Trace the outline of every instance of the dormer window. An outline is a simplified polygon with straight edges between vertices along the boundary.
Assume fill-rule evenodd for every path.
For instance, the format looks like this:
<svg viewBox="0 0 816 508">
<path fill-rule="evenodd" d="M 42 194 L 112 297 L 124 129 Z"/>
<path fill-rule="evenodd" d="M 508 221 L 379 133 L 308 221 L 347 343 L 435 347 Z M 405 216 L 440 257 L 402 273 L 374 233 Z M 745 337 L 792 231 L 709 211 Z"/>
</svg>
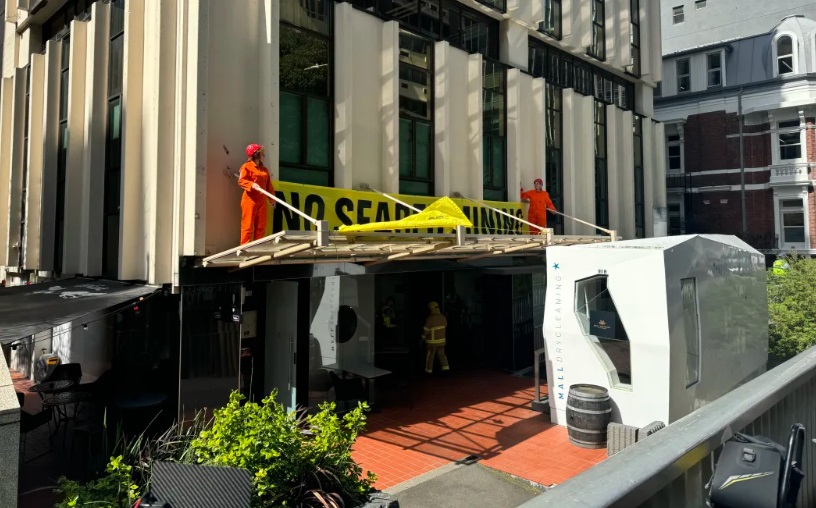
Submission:
<svg viewBox="0 0 816 508">
<path fill-rule="evenodd" d="M 785 35 L 778 38 L 776 42 L 776 55 L 777 75 L 781 76 L 795 72 L 794 63 L 794 48 L 792 36 Z"/>
</svg>

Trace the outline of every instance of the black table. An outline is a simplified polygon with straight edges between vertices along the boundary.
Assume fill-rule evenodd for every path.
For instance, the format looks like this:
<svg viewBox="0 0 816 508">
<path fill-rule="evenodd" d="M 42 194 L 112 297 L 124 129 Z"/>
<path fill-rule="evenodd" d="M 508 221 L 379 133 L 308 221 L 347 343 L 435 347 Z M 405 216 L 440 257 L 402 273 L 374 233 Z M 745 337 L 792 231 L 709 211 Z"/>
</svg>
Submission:
<svg viewBox="0 0 816 508">
<path fill-rule="evenodd" d="M 29 388 L 28 391 L 30 392 L 42 394 L 50 394 L 57 393 L 72 387 L 75 383 L 69 380 L 59 380 L 55 381 L 51 381 L 40 383 Z"/>
<path fill-rule="evenodd" d="M 43 399 L 42 404 L 44 408 L 50 407 L 56 409 L 56 426 L 55 433 L 58 429 L 60 424 L 76 418 L 78 405 L 90 399 L 91 395 L 85 392 L 62 392 L 48 396 Z M 69 416 L 65 407 L 72 404 L 74 405 L 74 412 L 73 416 Z"/>
</svg>

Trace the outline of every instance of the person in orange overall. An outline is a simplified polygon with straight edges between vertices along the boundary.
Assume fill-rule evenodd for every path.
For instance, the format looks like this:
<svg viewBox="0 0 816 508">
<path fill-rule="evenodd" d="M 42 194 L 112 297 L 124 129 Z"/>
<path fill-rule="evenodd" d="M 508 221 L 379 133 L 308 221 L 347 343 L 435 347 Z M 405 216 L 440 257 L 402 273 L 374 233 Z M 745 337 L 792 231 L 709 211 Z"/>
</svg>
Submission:
<svg viewBox="0 0 816 508">
<path fill-rule="evenodd" d="M 264 237 L 267 219 L 267 200 L 274 209 L 276 203 L 261 192 L 263 190 L 274 196 L 275 191 L 268 170 L 263 164 L 265 156 L 264 148 L 257 144 L 249 144 L 246 149 L 248 161 L 241 166 L 238 184 L 244 191 L 241 201 L 242 216 L 241 221 L 241 245 Z"/>
<path fill-rule="evenodd" d="M 523 202 L 529 203 L 528 221 L 542 228 L 547 228 L 547 210 L 557 211 L 548 193 L 543 188 L 543 182 L 540 178 L 534 181 L 534 190 L 525 191 L 521 188 L 521 198 Z M 531 228 L 531 234 L 540 234 L 544 231 L 538 231 L 534 228 Z"/>
</svg>

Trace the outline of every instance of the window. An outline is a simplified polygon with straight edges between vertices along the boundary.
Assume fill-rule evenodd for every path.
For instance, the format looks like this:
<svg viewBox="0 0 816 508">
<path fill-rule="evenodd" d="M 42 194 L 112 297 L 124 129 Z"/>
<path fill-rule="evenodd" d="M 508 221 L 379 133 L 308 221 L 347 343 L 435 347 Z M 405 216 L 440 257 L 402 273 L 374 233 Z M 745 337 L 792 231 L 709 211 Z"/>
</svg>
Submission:
<svg viewBox="0 0 816 508">
<path fill-rule="evenodd" d="M 655 97 L 661 97 L 662 95 L 662 82 L 658 82 L 655 89 L 654 96 Z"/>
<path fill-rule="evenodd" d="M 92 4 L 98 0 L 69 0 L 53 14 L 42 24 L 42 50 L 46 49 L 44 45 L 47 41 L 59 39 L 69 32 L 70 28 L 70 23 L 75 19 L 82 19 L 86 20 L 90 18 Z"/>
<path fill-rule="evenodd" d="M 561 0 L 543 0 L 543 4 L 544 18 L 539 27 L 539 31 L 549 34 L 557 39 L 561 39 L 562 33 Z"/>
<path fill-rule="evenodd" d="M 281 4 L 280 53 L 280 179 L 288 182 L 326 186 L 333 185 L 333 157 L 331 148 L 333 140 L 331 34 L 332 30 L 332 5 L 329 1 L 315 0 L 306 3 L 295 0 L 284 0 Z"/>
<path fill-rule="evenodd" d="M 608 178 L 608 174 L 606 148 L 606 104 L 596 98 L 594 105 L 594 118 L 595 138 L 594 142 L 595 150 L 595 224 L 604 228 L 609 228 Z"/>
<path fill-rule="evenodd" d="M 668 234 L 671 236 L 684 234 L 683 220 L 682 205 L 681 203 L 668 203 L 667 207 L 668 209 Z"/>
<path fill-rule="evenodd" d="M 427 0 L 407 2 L 403 0 L 351 0 L 354 6 L 388 19 L 393 19 L 399 22 L 401 26 L 439 41 L 448 41 L 451 45 L 472 53 L 480 53 L 492 59 L 499 59 L 499 22 L 475 10 L 466 7 L 454 0 Z M 504 0 L 479 0 L 484 4 L 505 11 Z"/>
<path fill-rule="evenodd" d="M 111 3 L 110 20 L 110 29 L 107 101 L 106 159 L 104 177 L 102 259 L 102 269 L 105 276 L 114 279 L 118 278 L 120 223 L 122 152 L 122 105 L 125 15 L 124 6 L 126 0 L 115 0 Z"/>
<path fill-rule="evenodd" d="M 59 92 L 59 128 L 57 171 L 57 188 L 55 222 L 55 232 L 54 273 L 62 274 L 64 231 L 65 203 L 66 168 L 69 139 L 68 121 L 70 50 L 70 39 L 67 34 L 61 41 L 61 66 Z"/>
<path fill-rule="evenodd" d="M 576 281 L 575 290 L 575 313 L 585 336 L 591 336 L 598 340 L 594 342 L 595 350 L 604 363 L 613 386 L 624 384 L 630 386 L 632 373 L 629 339 L 620 315 L 617 310 L 613 297 L 608 287 L 608 276 L 595 276 Z"/>
<path fill-rule="evenodd" d="M 677 84 L 678 92 L 679 93 L 687 92 L 691 90 L 690 71 L 690 62 L 689 58 L 684 58 L 676 61 Z"/>
<path fill-rule="evenodd" d="M 506 12 L 506 0 L 476 0 L 480 3 L 487 6 L 499 11 L 500 12 Z"/>
<path fill-rule="evenodd" d="M 785 199 L 780 201 L 780 210 L 782 222 L 782 236 L 784 244 L 799 243 L 805 243 L 806 239 L 805 230 L 805 213 L 802 199 Z"/>
<path fill-rule="evenodd" d="M 600 60 L 605 60 L 606 39 L 605 38 L 605 7 L 604 0 L 591 0 L 591 9 L 592 31 L 591 45 L 588 49 L 589 55 Z"/>
<path fill-rule="evenodd" d="M 794 65 L 793 40 L 792 37 L 786 35 L 778 38 L 776 42 L 777 74 L 781 76 L 795 72 Z"/>
<path fill-rule="evenodd" d="M 506 131 L 505 127 L 506 117 L 506 70 L 503 64 L 485 59 L 483 63 L 483 176 L 484 197 L 486 200 L 503 201 L 507 200 L 506 169 Z"/>
<path fill-rule="evenodd" d="M 668 172 L 673 173 L 679 173 L 683 171 L 682 154 L 682 145 L 679 135 L 668 135 L 666 144 L 667 154 L 667 164 Z"/>
<path fill-rule="evenodd" d="M 402 30 L 399 37 L 400 43 L 400 96 L 399 157 L 400 193 L 405 194 L 434 196 L 433 171 L 433 112 L 432 107 L 433 87 L 432 63 L 433 45 L 430 40 Z"/>
<path fill-rule="evenodd" d="M 644 179 L 643 156 L 643 118 L 638 115 L 633 115 L 633 148 L 634 174 L 635 220 L 636 238 L 645 238 L 645 190 Z"/>
<path fill-rule="evenodd" d="M 723 86 L 722 77 L 722 52 L 716 52 L 714 53 L 710 53 L 706 55 L 707 69 L 707 87 L 709 88 Z"/>
<path fill-rule="evenodd" d="M 696 282 L 696 278 L 681 279 L 681 292 L 685 340 L 687 351 L 687 360 L 686 387 L 689 387 L 700 381 L 700 373 L 701 337 L 699 322 L 698 302 Z"/>
<path fill-rule="evenodd" d="M 780 160 L 794 160 L 802 158 L 800 120 L 794 120 L 792 121 L 779 122 L 779 131 L 778 135 L 779 143 L 779 156 Z"/>
<path fill-rule="evenodd" d="M 631 69 L 628 71 L 635 76 L 640 76 L 641 60 L 640 47 L 641 43 L 640 30 L 640 21 L 639 0 L 630 0 L 630 46 L 631 58 L 630 63 Z"/>
<path fill-rule="evenodd" d="M 706 0 L 695 0 L 695 8 L 698 9 L 705 8 L 706 6 Z"/>
<path fill-rule="evenodd" d="M 677 25 L 684 22 L 684 6 L 677 6 L 672 9 L 673 20 L 673 24 Z"/>
<path fill-rule="evenodd" d="M 562 135 L 563 122 L 562 115 L 562 89 L 548 83 L 545 86 L 546 116 L 546 137 L 545 141 L 546 157 L 546 172 L 547 190 L 557 210 L 564 211 L 564 181 L 563 174 Z M 555 234 L 564 234 L 564 224 L 563 217 L 556 215 L 552 225 Z"/>
</svg>

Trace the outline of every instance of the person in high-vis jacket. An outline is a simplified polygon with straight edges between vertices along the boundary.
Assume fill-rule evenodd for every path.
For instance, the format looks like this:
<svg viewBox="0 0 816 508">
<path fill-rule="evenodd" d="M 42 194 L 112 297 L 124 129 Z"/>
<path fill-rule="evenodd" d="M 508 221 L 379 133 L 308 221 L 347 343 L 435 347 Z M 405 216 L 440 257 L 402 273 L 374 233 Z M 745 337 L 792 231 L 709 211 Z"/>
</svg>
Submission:
<svg viewBox="0 0 816 508">
<path fill-rule="evenodd" d="M 543 228 L 547 228 L 547 211 L 557 211 L 547 191 L 543 190 L 543 180 L 539 179 L 534 179 L 534 190 L 525 191 L 521 188 L 521 198 L 523 202 L 529 203 L 528 222 Z M 543 231 L 531 228 L 530 234 L 541 234 Z"/>
<path fill-rule="evenodd" d="M 445 352 L 447 320 L 441 313 L 438 303 L 433 301 L 428 304 L 430 313 L 425 322 L 422 337 L 426 344 L 426 359 L 425 370 L 428 374 L 433 372 L 434 360 L 438 357 L 443 371 L 449 371 L 450 367 Z"/>
<path fill-rule="evenodd" d="M 772 268 L 773 274 L 783 276 L 781 275 L 786 275 L 788 270 L 790 269 L 790 264 L 785 258 L 781 258 L 774 261 Z"/>
<path fill-rule="evenodd" d="M 275 209 L 275 202 L 262 193 L 262 190 L 274 195 L 275 191 L 268 170 L 263 164 L 265 156 L 264 148 L 257 144 L 251 144 L 246 147 L 247 162 L 240 167 L 239 186 L 244 190 L 241 201 L 241 233 L 240 244 L 242 245 L 264 237 L 267 220 L 267 201 L 271 207 Z"/>
</svg>

